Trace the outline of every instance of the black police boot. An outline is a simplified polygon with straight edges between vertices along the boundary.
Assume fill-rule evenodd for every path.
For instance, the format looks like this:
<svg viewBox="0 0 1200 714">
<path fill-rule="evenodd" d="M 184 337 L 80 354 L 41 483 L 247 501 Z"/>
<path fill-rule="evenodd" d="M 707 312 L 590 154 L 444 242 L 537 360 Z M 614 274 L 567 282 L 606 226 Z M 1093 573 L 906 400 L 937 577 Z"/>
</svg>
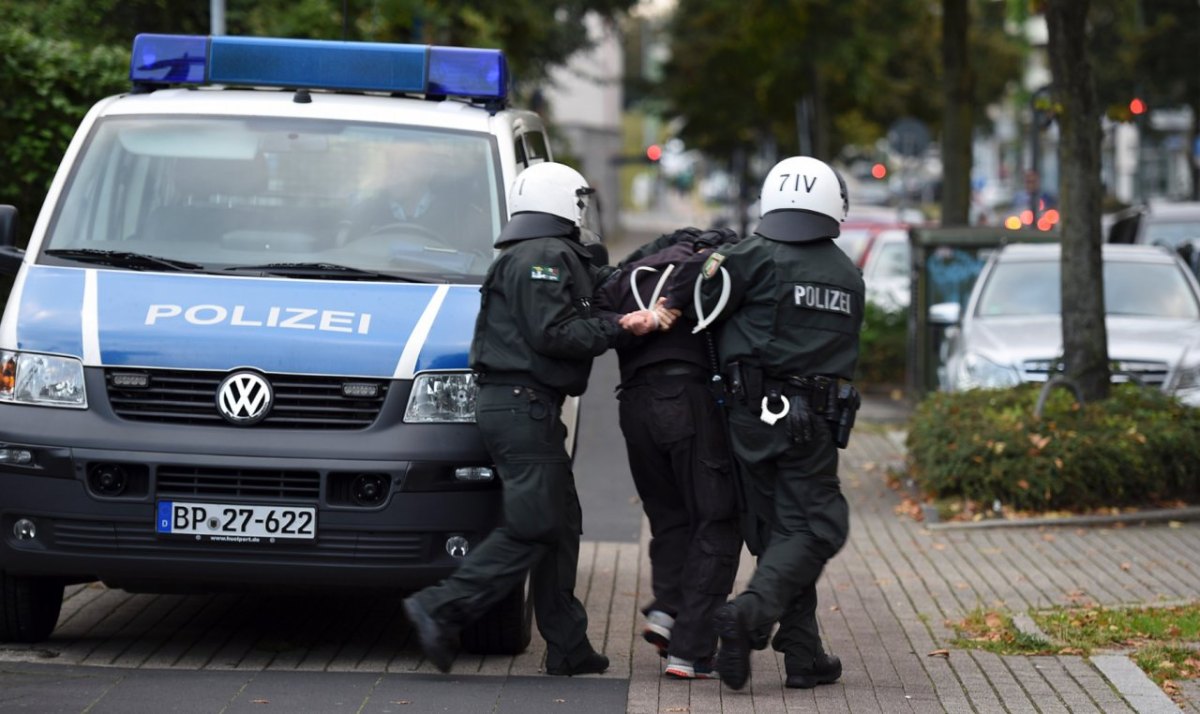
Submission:
<svg viewBox="0 0 1200 714">
<path fill-rule="evenodd" d="M 412 597 L 407 597 L 402 602 L 406 616 L 415 629 L 419 643 L 426 657 L 443 673 L 449 671 L 455 655 L 454 639 L 447 627 L 440 623 Z"/>
<path fill-rule="evenodd" d="M 822 652 L 814 661 L 811 667 L 807 669 L 787 669 L 786 687 L 805 689 L 812 688 L 818 685 L 836 682 L 842 674 L 842 666 L 839 657 Z"/>
<path fill-rule="evenodd" d="M 720 647 L 717 655 L 716 669 L 725 684 L 736 691 L 744 687 L 750 676 L 751 638 L 734 602 L 729 602 L 716 609 L 713 618 L 714 628 L 720 640 Z"/>
<path fill-rule="evenodd" d="M 547 666 L 545 673 L 556 676 L 570 676 L 586 674 L 599 674 L 607 670 L 609 666 L 609 659 L 604 655 L 593 650 L 577 663 L 572 665 L 564 661 L 560 664 L 555 666 Z"/>
</svg>

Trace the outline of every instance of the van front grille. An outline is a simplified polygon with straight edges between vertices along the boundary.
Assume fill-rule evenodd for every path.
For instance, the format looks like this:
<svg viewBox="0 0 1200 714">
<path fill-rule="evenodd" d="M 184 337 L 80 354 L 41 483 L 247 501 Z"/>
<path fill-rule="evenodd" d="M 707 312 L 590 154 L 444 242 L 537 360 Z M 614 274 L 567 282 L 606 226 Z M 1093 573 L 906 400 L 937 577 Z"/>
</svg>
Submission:
<svg viewBox="0 0 1200 714">
<path fill-rule="evenodd" d="M 158 466 L 155 493 L 160 498 L 242 497 L 259 501 L 268 500 L 307 501 L 315 503 L 320 495 L 320 474 L 315 471 L 304 471 L 181 466 L 173 465 Z"/>
<path fill-rule="evenodd" d="M 113 410 L 120 418 L 136 421 L 234 428 L 219 413 L 217 407 L 217 390 L 227 374 L 222 372 L 175 370 L 137 370 L 105 369 L 108 399 Z M 378 416 L 388 389 L 388 382 L 383 380 L 353 380 L 357 393 L 362 395 L 364 386 L 375 385 L 375 397 L 343 396 L 343 385 L 348 381 L 337 377 L 266 374 L 274 393 L 274 404 L 266 417 L 250 427 L 240 426 L 235 428 L 322 429 L 361 429 L 370 426 Z M 114 375 L 122 376 L 115 384 Z"/>
</svg>

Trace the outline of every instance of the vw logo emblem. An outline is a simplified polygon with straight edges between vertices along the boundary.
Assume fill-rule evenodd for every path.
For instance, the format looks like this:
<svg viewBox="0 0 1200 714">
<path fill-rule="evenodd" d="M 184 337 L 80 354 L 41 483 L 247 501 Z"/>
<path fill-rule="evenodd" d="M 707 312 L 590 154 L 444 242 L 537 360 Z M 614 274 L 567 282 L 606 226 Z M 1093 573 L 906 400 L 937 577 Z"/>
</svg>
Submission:
<svg viewBox="0 0 1200 714">
<path fill-rule="evenodd" d="M 240 426 L 248 426 L 259 422 L 268 414 L 273 402 L 273 393 L 269 382 L 259 374 L 252 372 L 237 372 L 229 376 L 220 384 L 217 394 L 218 411 L 230 423 Z"/>
</svg>

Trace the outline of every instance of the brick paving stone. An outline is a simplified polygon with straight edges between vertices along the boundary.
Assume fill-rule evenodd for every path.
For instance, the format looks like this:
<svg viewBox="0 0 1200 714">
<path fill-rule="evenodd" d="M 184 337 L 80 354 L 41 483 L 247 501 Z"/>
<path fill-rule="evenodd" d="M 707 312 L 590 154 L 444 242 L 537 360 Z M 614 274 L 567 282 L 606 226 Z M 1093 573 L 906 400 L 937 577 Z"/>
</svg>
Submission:
<svg viewBox="0 0 1200 714">
<path fill-rule="evenodd" d="M 1071 706 L 1071 711 L 1090 711 L 1097 710 L 1107 714 L 1112 713 L 1116 714 L 1134 711 L 1127 702 L 1114 689 L 1111 683 L 1107 681 L 1091 663 L 1081 657 L 1061 656 L 1056 659 L 1060 665 L 1078 685 L 1078 689 L 1070 692 L 1059 692 L 1070 706 L 1078 702 L 1080 706 Z M 1096 709 L 1084 708 L 1084 700 L 1091 704 Z M 1075 692 L 1082 692 L 1081 696 Z"/>
<path fill-rule="evenodd" d="M 144 666 L 151 661 L 155 654 L 175 632 L 198 613 L 207 599 L 201 597 L 174 595 L 162 595 L 159 600 L 167 611 L 152 627 L 144 631 L 116 658 L 112 662 L 113 666 L 135 668 Z"/>
<path fill-rule="evenodd" d="M 1035 669 L 1058 694 L 1072 711 L 1092 711 L 1097 704 L 1091 690 L 1083 686 L 1066 667 L 1064 659 L 1080 659 L 1076 657 L 1042 656 L 1029 657 Z"/>
<path fill-rule="evenodd" d="M 1165 567 L 1170 567 L 1187 586 L 1186 592 L 1190 593 L 1189 597 L 1194 597 L 1195 593 L 1200 592 L 1200 566 L 1194 554 L 1200 551 L 1200 523 L 1190 522 L 1175 528 L 1168 525 L 1161 525 L 1153 529 L 1160 546 L 1157 552 L 1162 558 Z"/>
<path fill-rule="evenodd" d="M 101 583 L 86 583 L 68 586 L 65 590 L 62 604 L 55 632 L 56 636 L 77 614 L 85 609 L 95 600 L 103 595 L 107 590 Z"/>
<path fill-rule="evenodd" d="M 1150 581 L 1141 577 L 1145 571 L 1122 568 L 1122 564 L 1137 558 L 1129 549 L 1124 533 L 1128 529 L 1094 528 L 1084 530 L 1081 536 L 1068 531 L 1060 541 L 1063 547 L 1078 546 L 1081 554 L 1071 563 L 1075 570 L 1086 572 L 1116 596 L 1114 602 L 1149 601 L 1158 596 Z"/>
<path fill-rule="evenodd" d="M 359 638 L 356 647 L 361 653 L 353 667 L 354 672 L 379 672 L 392 671 L 392 661 L 403 653 L 416 653 L 416 646 L 414 636 L 401 607 L 394 607 L 389 617 L 381 621 L 377 637 L 372 638 L 368 636 Z"/>
<path fill-rule="evenodd" d="M 1024 582 L 1038 588 L 1045 593 L 1051 605 L 1063 605 L 1070 604 L 1071 593 L 1077 593 L 1081 596 L 1093 597 L 1092 593 L 1086 592 L 1079 582 L 1072 580 L 1059 568 L 1048 563 L 1044 555 L 1044 544 L 1039 533 L 1033 529 L 1020 529 L 1000 528 L 991 533 L 993 540 L 1003 548 L 1006 548 L 1015 565 L 1024 575 Z"/>
<path fill-rule="evenodd" d="M 1165 598 L 1173 600 L 1193 596 L 1200 590 L 1185 581 L 1186 572 L 1171 566 L 1164 555 L 1172 547 L 1160 536 L 1167 527 L 1161 526 L 1126 529 L 1125 537 L 1131 548 L 1135 550 L 1139 558 L 1131 566 L 1145 570 L 1146 575 L 1157 580 L 1165 590 Z"/>
<path fill-rule="evenodd" d="M 1064 714 L 1071 711 L 1062 700 L 1060 696 L 1035 667 L 1030 658 L 1022 656 L 1006 656 L 1002 659 L 1015 678 L 1021 685 L 1040 711 L 1044 714 Z"/>
<path fill-rule="evenodd" d="M 328 666 L 328 671 L 355 671 L 372 647 L 387 630 L 391 620 L 399 616 L 401 610 L 395 606 L 395 598 L 376 597 L 372 600 L 368 606 L 363 608 L 360 621 L 342 642 L 339 650 Z M 390 643 L 394 647 L 400 645 L 404 640 Z M 382 671 L 381 668 L 372 671 Z"/>
<path fill-rule="evenodd" d="M 1040 578 L 1031 578 L 1026 564 L 1018 551 L 999 529 L 983 529 L 971 534 L 978 545 L 976 550 L 982 555 L 986 555 L 992 565 L 1012 586 L 1031 607 L 1038 608 L 1049 607 L 1057 601 L 1056 592 L 1051 590 L 1048 583 L 1043 582 Z"/>
<path fill-rule="evenodd" d="M 126 607 L 133 610 L 125 624 L 92 653 L 84 664 L 94 663 L 108 665 L 118 664 L 132 648 L 136 654 L 136 646 L 153 632 L 161 629 L 163 623 L 179 607 L 181 598 L 177 596 L 155 595 L 143 595 L 129 600 Z"/>
<path fill-rule="evenodd" d="M 975 662 L 995 691 L 1005 709 L 1009 711 L 1032 711 L 1036 709 L 1034 702 L 999 655 L 980 650 L 969 651 L 969 655 Z"/>
<path fill-rule="evenodd" d="M 994 553 L 988 552 L 990 548 L 981 547 L 981 541 L 970 533 L 945 531 L 947 547 L 971 574 L 969 576 L 988 587 L 986 601 L 979 604 L 989 607 L 1005 607 L 1016 610 L 1023 610 L 1029 608 L 1029 603 L 1013 585 L 1001 575 L 994 562 Z"/>
</svg>

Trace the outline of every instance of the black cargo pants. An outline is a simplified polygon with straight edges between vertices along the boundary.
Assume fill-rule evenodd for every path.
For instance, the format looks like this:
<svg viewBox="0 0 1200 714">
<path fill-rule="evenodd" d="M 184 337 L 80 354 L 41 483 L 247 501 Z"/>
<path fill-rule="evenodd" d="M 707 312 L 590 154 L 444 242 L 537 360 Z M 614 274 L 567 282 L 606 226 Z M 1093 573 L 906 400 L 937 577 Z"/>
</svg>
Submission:
<svg viewBox="0 0 1200 714">
<path fill-rule="evenodd" d="M 646 610 L 657 609 L 676 617 L 668 653 L 691 661 L 708 657 L 715 653 L 717 639 L 711 623 L 712 612 L 726 601 L 733 586 L 741 544 L 738 525 L 737 494 L 727 444 L 724 419 L 703 378 L 658 376 L 623 387 L 619 397 L 619 421 L 627 446 L 631 473 L 650 526 L 651 539 L 649 547 L 654 601 Z"/>
<path fill-rule="evenodd" d="M 566 430 L 561 420 L 562 395 L 517 385 L 480 385 L 475 418 L 503 485 L 503 523 L 471 550 L 453 576 L 417 594 L 418 602 L 441 623 L 457 629 L 482 614 L 521 584 L 527 571 L 531 577 L 531 591 L 538 628 L 547 644 L 546 667 L 576 666 L 593 651 L 587 639 L 587 616 L 583 605 L 574 595 L 581 534 L 581 510 L 565 445 Z"/>
<path fill-rule="evenodd" d="M 761 405 L 734 401 L 730 413 L 732 448 L 741 470 L 748 513 L 744 528 L 750 551 L 758 556 L 756 571 L 746 589 L 735 599 L 757 648 L 765 647 L 772 625 L 780 623 L 771 645 L 785 655 L 785 667 L 792 672 L 810 668 L 822 649 L 816 616 L 817 599 L 815 586 L 827 561 L 840 550 L 849 535 L 848 507 L 837 476 L 838 457 L 829 422 L 819 413 L 810 413 L 810 427 L 802 437 L 792 433 L 797 421 L 785 418 L 770 426 L 760 420 Z M 793 398 L 792 409 L 805 408 Z"/>
</svg>

